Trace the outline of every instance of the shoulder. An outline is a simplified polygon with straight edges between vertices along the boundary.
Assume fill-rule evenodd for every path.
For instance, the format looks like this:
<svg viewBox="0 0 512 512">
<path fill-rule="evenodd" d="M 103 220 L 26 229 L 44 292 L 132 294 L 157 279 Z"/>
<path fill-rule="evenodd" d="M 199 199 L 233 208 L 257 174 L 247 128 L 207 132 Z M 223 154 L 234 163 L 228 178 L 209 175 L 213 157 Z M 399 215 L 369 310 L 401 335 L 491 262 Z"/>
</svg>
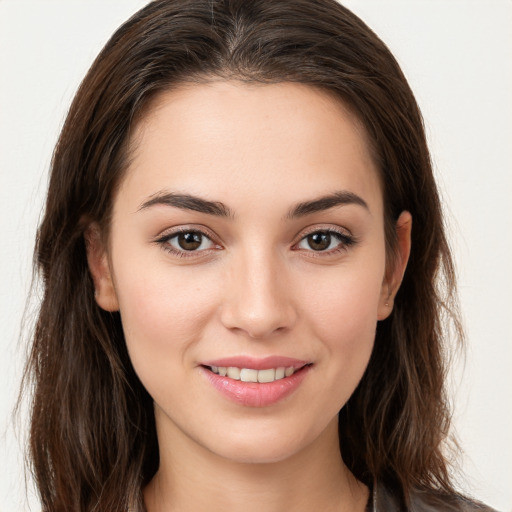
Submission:
<svg viewBox="0 0 512 512">
<path fill-rule="evenodd" d="M 428 491 L 415 491 L 411 497 L 411 512 L 430 512 L 443 511 L 450 512 L 496 512 L 491 508 L 479 502 L 460 495 L 449 495 Z"/>
<path fill-rule="evenodd" d="M 450 495 L 430 490 L 416 490 L 411 493 L 410 498 L 410 505 L 409 509 L 405 509 L 401 504 L 395 493 L 378 483 L 375 490 L 373 512 L 496 512 L 495 510 L 483 504 L 460 495 Z"/>
</svg>

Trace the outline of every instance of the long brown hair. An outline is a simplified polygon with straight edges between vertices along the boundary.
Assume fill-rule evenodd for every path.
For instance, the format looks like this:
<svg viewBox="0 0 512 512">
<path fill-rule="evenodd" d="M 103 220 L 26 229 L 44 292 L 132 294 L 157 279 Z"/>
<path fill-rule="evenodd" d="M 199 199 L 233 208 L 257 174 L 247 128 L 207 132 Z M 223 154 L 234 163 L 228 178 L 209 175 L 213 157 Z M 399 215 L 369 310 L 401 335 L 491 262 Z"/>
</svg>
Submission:
<svg viewBox="0 0 512 512">
<path fill-rule="evenodd" d="M 158 468 L 158 450 L 152 400 L 136 376 L 127 353 L 119 313 L 108 313 L 97 307 L 86 259 L 84 228 L 95 220 L 108 232 L 112 200 L 130 155 L 130 129 L 155 95 L 185 81 L 206 81 L 212 77 L 262 83 L 297 82 L 318 87 L 341 99 L 365 125 L 384 190 L 386 240 L 390 256 L 395 248 L 395 222 L 402 210 L 413 214 L 412 251 L 404 279 L 395 301 L 393 315 L 378 324 L 374 350 L 365 375 L 339 416 L 340 449 L 344 460 L 356 477 L 370 485 L 375 478 L 398 490 L 405 504 L 413 488 L 425 488 L 454 493 L 443 449 L 450 424 L 444 389 L 446 339 L 445 319 L 450 317 L 460 335 L 455 309 L 453 266 L 445 235 L 439 198 L 432 172 L 421 115 L 404 75 L 387 47 L 359 18 L 333 0 L 158 0 L 147 5 L 118 29 L 96 59 L 76 93 L 53 156 L 45 214 L 38 233 L 34 260 L 42 278 L 44 294 L 34 335 L 26 382 L 34 384 L 29 450 L 44 512 L 126 510 L 129 505 L 143 510 L 141 490 Z"/>
</svg>

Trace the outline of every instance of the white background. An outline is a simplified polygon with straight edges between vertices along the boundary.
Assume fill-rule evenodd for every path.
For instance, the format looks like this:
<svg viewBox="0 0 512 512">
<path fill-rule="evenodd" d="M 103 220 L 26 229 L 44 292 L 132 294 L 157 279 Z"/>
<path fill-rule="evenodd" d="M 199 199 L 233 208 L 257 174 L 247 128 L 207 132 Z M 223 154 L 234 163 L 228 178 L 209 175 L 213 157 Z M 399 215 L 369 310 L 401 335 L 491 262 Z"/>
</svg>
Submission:
<svg viewBox="0 0 512 512">
<path fill-rule="evenodd" d="M 512 204 L 512 2 L 508 0 L 349 0 L 345 4 L 356 12 L 386 41 L 401 63 L 422 108 L 441 190 L 446 203 L 450 231 L 460 278 L 460 292 L 469 345 L 465 364 L 454 365 L 452 375 L 455 410 L 455 427 L 465 453 L 461 463 L 466 475 L 463 488 L 503 512 L 512 510 L 512 335 L 508 324 L 512 315 Z M 32 0 L 0 0 L 0 333 L 0 512 L 13 512 L 39 508 L 31 492 L 27 501 L 22 465 L 22 433 L 17 441 L 14 431 L 23 432 L 24 422 L 14 429 L 11 420 L 25 349 L 19 338 L 22 315 L 31 278 L 31 250 L 46 187 L 51 152 L 73 94 L 91 62 L 116 27 L 145 2 L 140 0 Z"/>
</svg>

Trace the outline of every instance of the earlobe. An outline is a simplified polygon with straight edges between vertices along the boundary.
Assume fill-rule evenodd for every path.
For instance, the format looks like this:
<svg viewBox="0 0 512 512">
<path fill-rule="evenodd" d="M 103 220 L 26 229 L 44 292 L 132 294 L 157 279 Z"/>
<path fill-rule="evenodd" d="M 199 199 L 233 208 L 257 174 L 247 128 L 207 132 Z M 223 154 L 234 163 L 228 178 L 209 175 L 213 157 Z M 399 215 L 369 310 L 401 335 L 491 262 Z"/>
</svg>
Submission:
<svg viewBox="0 0 512 512">
<path fill-rule="evenodd" d="M 391 268 L 387 270 L 385 279 L 382 286 L 378 312 L 378 320 L 383 320 L 391 314 L 393 307 L 394 298 L 401 284 L 409 258 L 411 247 L 412 215 L 407 211 L 403 211 L 400 215 L 395 225 L 397 245 L 396 255 L 393 259 Z"/>
<path fill-rule="evenodd" d="M 112 312 L 119 309 L 117 297 L 114 286 L 108 256 L 108 252 L 102 237 L 100 226 L 96 223 L 92 223 L 85 230 L 84 235 L 89 269 L 94 283 L 95 293 L 95 299 L 97 303 L 102 309 Z"/>
</svg>

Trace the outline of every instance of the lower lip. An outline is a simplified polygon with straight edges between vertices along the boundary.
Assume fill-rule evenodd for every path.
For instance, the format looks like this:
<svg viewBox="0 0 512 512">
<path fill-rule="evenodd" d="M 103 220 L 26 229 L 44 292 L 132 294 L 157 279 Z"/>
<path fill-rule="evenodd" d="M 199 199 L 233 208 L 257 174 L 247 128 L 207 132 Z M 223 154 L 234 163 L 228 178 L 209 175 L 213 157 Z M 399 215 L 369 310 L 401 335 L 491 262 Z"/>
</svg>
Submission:
<svg viewBox="0 0 512 512">
<path fill-rule="evenodd" d="M 311 367 L 312 366 L 308 365 L 295 372 L 293 375 L 268 383 L 261 383 L 245 382 L 218 375 L 203 367 L 201 369 L 209 381 L 216 389 L 230 400 L 247 407 L 267 407 L 280 401 L 294 392 L 300 385 Z"/>
</svg>

